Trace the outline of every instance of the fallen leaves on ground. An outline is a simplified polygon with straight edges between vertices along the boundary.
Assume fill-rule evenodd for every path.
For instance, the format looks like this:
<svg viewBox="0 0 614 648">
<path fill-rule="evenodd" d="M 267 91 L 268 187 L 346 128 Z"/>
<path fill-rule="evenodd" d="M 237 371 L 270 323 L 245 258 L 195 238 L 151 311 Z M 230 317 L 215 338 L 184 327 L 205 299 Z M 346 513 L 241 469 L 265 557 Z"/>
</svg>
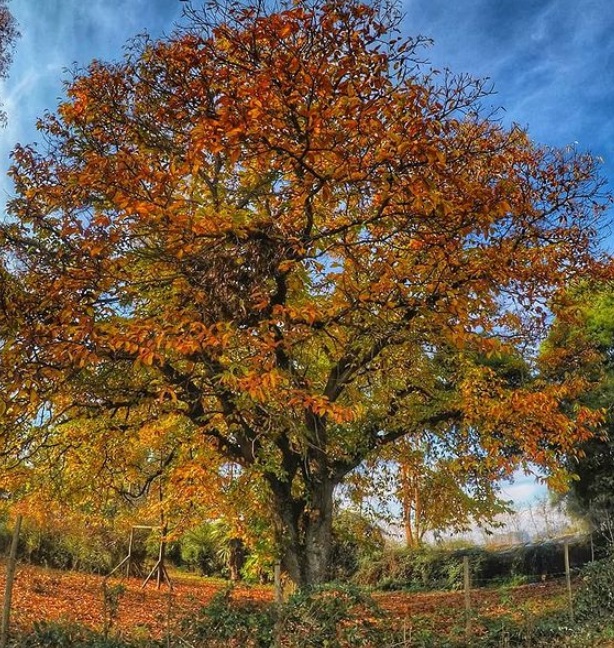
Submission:
<svg viewBox="0 0 614 648">
<path fill-rule="evenodd" d="M 14 586 L 11 622 L 13 629 L 26 632 L 36 621 L 75 622 L 99 631 L 104 628 L 105 615 L 103 590 L 104 578 L 96 575 L 61 571 L 26 565 L 19 565 Z M 158 591 L 152 582 L 142 589 L 142 580 L 134 578 L 108 581 L 109 587 L 122 583 L 122 587 L 117 598 L 117 613 L 112 620 L 113 631 L 121 635 L 158 638 L 177 626 L 181 619 L 193 613 L 210 601 L 214 594 L 226 586 L 223 581 L 176 573 L 172 578 L 173 590 L 165 586 Z M 443 592 L 421 593 L 394 592 L 377 594 L 375 598 L 381 606 L 402 624 L 412 625 L 427 620 L 430 628 L 441 628 L 444 633 L 453 626 L 461 627 L 464 619 L 465 601 L 463 592 Z M 542 613 L 549 609 L 561 609 L 564 605 L 565 587 L 563 582 L 549 582 L 510 588 L 471 590 L 472 610 L 482 617 L 496 618 L 504 615 L 510 617 Z M 240 586 L 233 589 L 232 596 L 244 600 L 272 602 L 274 597 L 271 586 Z M 0 589 L 4 589 L 4 565 L 0 565 Z M 106 619 L 111 618 L 107 608 Z"/>
<path fill-rule="evenodd" d="M 11 626 L 17 630 L 28 630 L 36 621 L 75 622 L 99 631 L 103 629 L 105 617 L 103 588 L 104 580 L 103 576 L 48 569 L 27 565 L 18 566 L 13 592 Z M 152 582 L 142 589 L 142 579 L 112 579 L 108 581 L 109 588 L 120 583 L 124 587 L 118 597 L 117 617 L 112 621 L 113 629 L 121 634 L 157 638 L 163 636 L 169 625 L 175 626 L 181 618 L 197 610 L 210 601 L 214 594 L 224 588 L 224 581 L 193 577 L 189 575 L 177 575 L 172 578 L 173 586 L 172 592 L 164 585 L 159 591 Z M 270 587 L 257 587 L 239 586 L 233 590 L 233 597 L 258 601 L 271 601 L 274 596 Z M 2 564 L 0 574 L 0 589 L 4 590 L 5 568 Z"/>
</svg>

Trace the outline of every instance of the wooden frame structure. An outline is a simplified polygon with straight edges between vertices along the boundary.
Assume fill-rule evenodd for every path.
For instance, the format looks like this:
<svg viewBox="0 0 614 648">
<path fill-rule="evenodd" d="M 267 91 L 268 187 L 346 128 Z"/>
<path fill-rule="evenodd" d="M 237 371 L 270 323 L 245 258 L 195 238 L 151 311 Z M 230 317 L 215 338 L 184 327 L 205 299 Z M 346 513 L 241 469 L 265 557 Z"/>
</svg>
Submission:
<svg viewBox="0 0 614 648">
<path fill-rule="evenodd" d="M 137 570 L 138 576 L 143 577 L 143 574 L 137 564 L 133 562 L 133 554 L 135 530 L 147 530 L 151 531 L 160 530 L 160 537 L 158 558 L 156 562 L 141 584 L 143 590 L 150 580 L 156 575 L 156 579 L 157 589 L 160 589 L 163 581 L 165 581 L 171 591 L 173 586 L 164 563 L 165 563 L 166 543 L 165 539 L 166 531 L 166 527 L 143 525 L 133 525 L 130 532 L 128 548 L 128 553 L 105 577 L 105 581 L 109 578 L 123 566 L 125 565 L 125 577 L 129 577 L 131 570 Z"/>
</svg>

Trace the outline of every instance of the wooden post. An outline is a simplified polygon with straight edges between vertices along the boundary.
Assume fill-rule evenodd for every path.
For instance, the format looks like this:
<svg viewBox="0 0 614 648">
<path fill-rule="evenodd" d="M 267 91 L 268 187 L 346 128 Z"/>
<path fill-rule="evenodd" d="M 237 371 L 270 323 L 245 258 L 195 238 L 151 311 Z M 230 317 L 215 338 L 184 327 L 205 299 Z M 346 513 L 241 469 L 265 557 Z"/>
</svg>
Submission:
<svg viewBox="0 0 614 648">
<path fill-rule="evenodd" d="M 9 557 L 6 568 L 6 578 L 2 622 L 0 632 L 0 648 L 6 648 L 9 636 L 9 626 L 12 596 L 12 592 L 16 568 L 18 543 L 22 520 L 22 516 L 18 514 L 15 523 Z"/>
<path fill-rule="evenodd" d="M 141 589 L 144 589 L 155 573 L 156 577 L 157 589 L 160 589 L 162 583 L 164 580 L 172 591 L 173 586 L 165 566 L 165 559 L 166 539 L 167 527 L 159 527 L 161 532 L 158 559 L 153 567 L 141 585 Z M 147 527 L 153 529 L 158 527 Z"/>
<path fill-rule="evenodd" d="M 130 531 L 128 550 L 128 554 L 126 558 L 126 578 L 130 577 L 130 573 L 132 566 L 132 556 L 134 536 L 134 527 L 132 527 Z"/>
<path fill-rule="evenodd" d="M 574 620 L 573 601 L 571 583 L 570 561 L 569 558 L 569 545 L 567 539 L 564 543 L 564 550 L 565 568 L 567 589 L 568 597 L 569 613 L 572 624 Z"/>
<path fill-rule="evenodd" d="M 168 593 L 167 606 L 166 632 L 166 648 L 171 648 L 172 644 L 172 615 L 173 609 L 172 588 L 169 587 Z"/>
<path fill-rule="evenodd" d="M 524 614 L 525 624 L 525 642 L 526 646 L 533 646 L 533 637 L 535 624 L 533 616 L 530 610 L 526 609 Z"/>
<path fill-rule="evenodd" d="M 166 542 L 166 536 L 167 530 L 166 526 L 162 526 L 161 535 L 159 549 L 159 555 L 158 559 L 159 567 L 157 574 L 157 589 L 159 590 L 161 587 L 165 566 Z"/>
<path fill-rule="evenodd" d="M 276 603 L 281 604 L 283 601 L 283 590 L 281 580 L 281 564 L 279 561 L 275 563 L 274 570 L 274 579 L 275 601 Z"/>
<path fill-rule="evenodd" d="M 464 555 L 463 560 L 464 590 L 465 611 L 466 619 L 466 637 L 467 645 L 470 645 L 471 622 L 471 609 L 470 586 L 470 572 L 469 557 Z"/>
</svg>

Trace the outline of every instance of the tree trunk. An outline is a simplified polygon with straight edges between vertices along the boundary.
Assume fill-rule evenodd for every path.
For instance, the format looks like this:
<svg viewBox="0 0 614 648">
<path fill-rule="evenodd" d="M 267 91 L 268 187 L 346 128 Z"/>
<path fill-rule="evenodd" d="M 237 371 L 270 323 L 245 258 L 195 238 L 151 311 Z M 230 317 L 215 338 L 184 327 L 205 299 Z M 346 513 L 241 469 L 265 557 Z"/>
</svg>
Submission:
<svg viewBox="0 0 614 648">
<path fill-rule="evenodd" d="M 230 578 L 232 582 L 238 582 L 241 577 L 241 573 L 240 573 L 245 561 L 244 542 L 239 538 L 231 538 L 228 543 L 228 566 L 230 574 Z"/>
<path fill-rule="evenodd" d="M 422 500 L 420 489 L 416 482 L 414 489 L 414 515 L 415 519 L 414 524 L 415 535 L 414 542 L 416 547 L 421 545 L 423 534 L 424 536 Z"/>
<path fill-rule="evenodd" d="M 400 468 L 401 472 L 401 495 L 406 547 L 415 547 L 415 540 L 412 516 L 413 500 L 412 495 L 411 482 L 407 465 L 401 464 Z"/>
<path fill-rule="evenodd" d="M 333 492 L 334 487 L 332 483 L 328 482 L 323 484 L 312 493 L 312 502 L 304 517 L 305 534 L 304 547 L 303 581 L 307 587 L 326 581 L 332 545 Z"/>
<path fill-rule="evenodd" d="M 280 523 L 278 536 L 281 549 L 281 557 L 282 569 L 287 572 L 292 580 L 299 589 L 307 589 L 326 581 L 332 545 L 333 496 L 335 483 L 330 478 L 306 483 L 306 492 L 299 497 L 292 495 L 290 484 L 271 475 L 268 480 L 274 496 L 275 512 Z"/>
</svg>

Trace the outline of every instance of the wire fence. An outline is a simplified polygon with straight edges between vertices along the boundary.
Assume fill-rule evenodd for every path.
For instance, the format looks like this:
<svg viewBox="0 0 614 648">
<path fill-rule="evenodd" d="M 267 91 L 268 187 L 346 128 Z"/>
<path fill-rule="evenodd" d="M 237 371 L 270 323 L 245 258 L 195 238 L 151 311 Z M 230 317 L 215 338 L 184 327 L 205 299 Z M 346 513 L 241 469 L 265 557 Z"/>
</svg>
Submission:
<svg viewBox="0 0 614 648">
<path fill-rule="evenodd" d="M 438 605 L 445 606 L 449 626 L 464 627 L 465 645 L 472 645 L 473 640 L 484 633 L 483 618 L 511 615 L 515 616 L 522 633 L 530 642 L 526 645 L 531 645 L 531 636 L 535 628 L 536 616 L 528 602 L 538 607 L 555 594 L 565 592 L 565 607 L 570 624 L 574 624 L 574 577 L 579 571 L 581 565 L 572 566 L 571 555 L 572 543 L 565 541 L 560 544 L 561 555 L 564 571 L 557 572 L 523 574 L 523 585 L 503 584 L 501 578 L 473 578 L 473 569 L 476 565 L 468 555 L 463 556 L 457 590 L 442 593 Z M 416 628 L 413 622 L 412 594 L 401 594 L 407 597 L 408 604 L 404 618 L 399 621 L 401 626 L 398 633 L 402 637 L 398 641 L 386 644 L 381 648 L 412 648 L 423 645 L 416 637 Z M 504 631 L 499 634 L 501 646 L 509 646 L 510 634 Z M 591 561 L 595 560 L 595 553 L 591 550 Z"/>
</svg>

